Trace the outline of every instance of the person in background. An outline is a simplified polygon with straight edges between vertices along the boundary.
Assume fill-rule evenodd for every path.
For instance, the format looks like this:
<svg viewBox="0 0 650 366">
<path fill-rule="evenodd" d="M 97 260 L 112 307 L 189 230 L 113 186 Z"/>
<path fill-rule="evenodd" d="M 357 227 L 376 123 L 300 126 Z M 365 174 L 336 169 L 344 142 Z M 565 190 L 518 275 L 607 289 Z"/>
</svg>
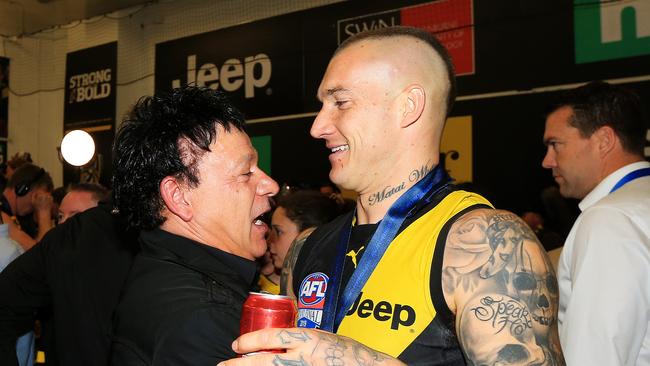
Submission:
<svg viewBox="0 0 650 366">
<path fill-rule="evenodd" d="M 99 202 L 108 202 L 109 196 L 108 190 L 99 184 L 89 183 L 72 183 L 60 202 L 57 214 L 57 225 L 61 225 L 73 216 L 98 206 Z M 51 307 L 46 307 L 38 310 L 37 320 L 41 330 L 39 340 L 39 349 L 42 348 L 45 352 L 45 358 L 47 362 L 51 355 L 55 352 L 54 347 L 56 334 L 55 333 L 54 319 Z"/>
<path fill-rule="evenodd" d="M 355 208 L 356 202 L 352 199 L 343 197 L 341 190 L 334 184 L 328 181 L 320 184 L 318 190 L 324 195 L 335 200 L 338 204 L 342 212 L 346 212 L 351 210 Z"/>
<path fill-rule="evenodd" d="M 77 183 L 70 186 L 59 207 L 57 218 L 58 223 L 61 224 L 71 217 L 79 213 L 87 210 L 98 205 L 101 202 L 108 202 L 109 198 L 109 191 L 101 185 L 96 183 Z"/>
<path fill-rule="evenodd" d="M 11 177 L 17 168 L 27 163 L 33 163 L 30 152 L 25 152 L 23 153 L 16 153 L 10 158 L 7 161 L 0 164 L 0 171 L 2 175 L 0 178 L 0 189 L 4 190 L 6 186 L 7 182 Z"/>
<path fill-rule="evenodd" d="M 280 191 L 270 199 L 272 210 L 261 217 L 262 221 L 270 228 L 266 235 L 267 247 L 265 254 L 257 259 L 257 261 L 259 268 L 259 277 L 257 283 L 257 287 L 252 291 L 257 292 L 264 292 L 277 295 L 280 291 L 279 284 L 279 275 L 276 280 L 275 267 L 270 253 L 270 249 L 268 245 L 271 231 L 271 216 L 277 200 L 283 193 L 281 188 Z M 287 194 L 291 191 L 287 190 L 284 194 Z"/>
<path fill-rule="evenodd" d="M 558 278 L 560 295 L 559 320 L 560 338 L 567 365 L 650 365 L 650 164 L 644 158 L 645 136 L 649 126 L 642 102 L 636 94 L 622 87 L 599 81 L 595 81 L 562 94 L 545 121 L 544 141 L 548 149 L 541 165 L 551 170 L 563 197 L 581 199 L 579 205 L 581 212 L 569 234 L 559 260 Z"/>
<path fill-rule="evenodd" d="M 14 260 L 19 256 L 24 253 L 24 249 L 16 242 L 9 237 L 9 230 L 8 225 L 1 222 L 0 220 L 0 273 Z M 35 338 L 33 330 L 28 330 L 27 332 L 18 338 L 16 342 L 15 353 L 17 360 L 19 366 L 29 366 L 33 365 L 35 356 Z M 8 296 L 8 294 L 3 294 L 3 296 Z"/>
<path fill-rule="evenodd" d="M 569 199 L 562 196 L 557 185 L 551 185 L 544 188 L 540 193 L 540 198 L 543 208 L 544 217 L 548 218 L 547 226 L 551 227 L 555 231 L 561 236 L 563 244 L 580 212 L 578 205 L 578 200 L 574 199 Z"/>
<path fill-rule="evenodd" d="M 286 353 L 266 353 L 225 361 L 222 365 L 342 365 L 346 364 L 497 365 L 557 365 L 563 363 L 556 326 L 557 295 L 554 272 L 541 245 L 529 227 L 513 213 L 493 209 L 487 200 L 473 193 L 456 190 L 439 161 L 443 127 L 455 97 L 455 80 L 451 58 L 433 34 L 412 27 L 390 27 L 359 33 L 342 42 L 330 62 L 316 94 L 323 104 L 312 126 L 311 136 L 324 140 L 331 165 L 329 177 L 337 186 L 357 192 L 356 210 L 316 229 L 302 246 L 293 274 L 293 284 L 298 300 L 298 326 L 322 328 L 265 329 L 240 336 L 232 346 L 240 354 L 269 349 L 286 349 Z"/>
<path fill-rule="evenodd" d="M 42 319 L 43 348 L 46 366 L 107 366 L 112 330 L 111 319 L 137 247 L 134 238 L 136 233 L 125 230 L 127 225 L 122 216 L 113 212 L 113 205 L 102 203 L 96 207 L 75 215 L 48 232 L 39 243 L 9 264 L 0 275 L 0 357 L 0 366 L 17 366 L 16 351 L 16 338 L 34 327 L 35 313 Z"/>
<path fill-rule="evenodd" d="M 287 286 L 290 287 L 288 275 L 294 267 L 295 255 L 287 261 L 287 254 L 293 244 L 299 246 L 294 249 L 294 253 L 299 252 L 300 244 L 293 243 L 299 235 L 306 230 L 313 229 L 334 219 L 339 213 L 339 208 L 335 199 L 326 196 L 317 191 L 305 190 L 299 190 L 288 194 L 279 198 L 276 208 L 273 213 L 271 223 L 271 231 L 268 239 L 272 262 L 275 268 L 275 283 L 280 283 L 279 294 L 292 294 L 291 288 L 287 293 Z M 281 275 L 285 279 L 281 282 Z"/>
<path fill-rule="evenodd" d="M 522 220 L 528 224 L 540 241 L 546 251 L 549 252 L 563 245 L 563 239 L 561 235 L 552 230 L 548 229 L 545 224 L 545 219 L 539 212 L 533 211 L 526 211 L 521 216 Z"/>
<path fill-rule="evenodd" d="M 54 219 L 54 224 L 58 226 L 58 219 L 59 207 L 63 199 L 67 192 L 67 188 L 63 186 L 59 186 L 59 187 L 54 188 L 52 192 L 53 201 L 52 208 L 52 216 Z"/>
<path fill-rule="evenodd" d="M 30 163 L 26 163 L 17 168 L 9 180 L 0 197 L 0 208 L 3 222 L 9 225 L 10 237 L 20 244 L 26 251 L 42 239 L 45 234 L 53 227 L 52 212 L 53 199 L 51 193 L 53 189 L 52 179 L 47 171 L 40 167 Z M 37 220 L 31 219 L 33 213 Z"/>
<path fill-rule="evenodd" d="M 259 270 L 259 276 L 258 283 L 259 291 L 266 293 L 275 294 L 275 295 L 280 294 L 280 276 L 276 274 L 276 270 L 271 256 L 270 249 L 266 248 L 268 249 L 262 257 L 258 258 Z M 268 236 L 267 238 L 267 244 L 268 242 Z"/>
<path fill-rule="evenodd" d="M 23 165 L 33 162 L 30 152 L 24 152 L 22 153 L 16 153 L 7 161 L 6 165 L 6 169 L 4 173 L 7 180 L 11 179 L 11 178 L 16 170 Z"/>
<path fill-rule="evenodd" d="M 239 321 L 244 302 L 256 279 L 257 267 L 255 259 L 265 254 L 268 227 L 260 217 L 271 210 L 269 199 L 279 191 L 278 185 L 258 167 L 258 156 L 244 130 L 243 116 L 221 93 L 207 88 L 185 87 L 175 89 L 165 96 L 146 97 L 137 102 L 120 127 L 114 144 L 113 195 L 117 207 L 130 226 L 141 230 L 140 238 L 141 250 L 136 257 L 116 312 L 111 365 L 161 365 L 214 366 L 217 362 L 235 356 L 230 345 L 239 333 Z"/>
</svg>

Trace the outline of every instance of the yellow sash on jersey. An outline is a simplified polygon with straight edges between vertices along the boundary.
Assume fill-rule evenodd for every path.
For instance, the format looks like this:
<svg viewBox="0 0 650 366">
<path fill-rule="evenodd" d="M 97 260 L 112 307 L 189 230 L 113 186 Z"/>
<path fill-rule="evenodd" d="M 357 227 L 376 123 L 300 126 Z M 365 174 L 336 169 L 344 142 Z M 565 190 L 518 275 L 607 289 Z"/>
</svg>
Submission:
<svg viewBox="0 0 650 366">
<path fill-rule="evenodd" d="M 439 233 L 447 221 L 457 213 L 473 205 L 482 204 L 491 205 L 483 197 L 469 192 L 455 191 L 450 194 L 431 210 L 411 224 L 393 240 L 363 288 L 361 293 L 341 323 L 337 333 L 350 337 L 374 349 L 396 357 L 402 353 L 426 328 L 437 314 L 431 298 L 430 287 L 431 265 Z"/>
</svg>

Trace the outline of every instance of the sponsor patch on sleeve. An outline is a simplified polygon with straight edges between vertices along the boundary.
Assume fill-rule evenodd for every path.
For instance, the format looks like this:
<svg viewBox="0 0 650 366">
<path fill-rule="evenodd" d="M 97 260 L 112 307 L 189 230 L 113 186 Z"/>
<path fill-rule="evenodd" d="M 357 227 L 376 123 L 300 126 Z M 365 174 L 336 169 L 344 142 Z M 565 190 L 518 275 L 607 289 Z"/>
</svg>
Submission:
<svg viewBox="0 0 650 366">
<path fill-rule="evenodd" d="M 316 272 L 305 277 L 300 286 L 300 290 L 298 298 L 298 317 L 297 326 L 303 328 L 319 328 L 321 324 L 325 300 L 325 296 L 329 279 L 327 275 L 321 272 Z"/>
</svg>

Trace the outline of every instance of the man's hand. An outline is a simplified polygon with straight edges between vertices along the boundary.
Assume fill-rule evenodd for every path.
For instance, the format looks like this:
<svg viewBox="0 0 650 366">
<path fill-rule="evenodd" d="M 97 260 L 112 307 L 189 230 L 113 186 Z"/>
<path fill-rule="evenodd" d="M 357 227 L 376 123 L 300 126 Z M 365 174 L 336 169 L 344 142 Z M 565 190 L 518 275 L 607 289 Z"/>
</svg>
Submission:
<svg viewBox="0 0 650 366">
<path fill-rule="evenodd" d="M 387 355 L 371 349 L 349 338 L 318 330 L 298 328 L 276 329 L 265 329 L 243 335 L 233 342 L 233 350 L 240 354 L 245 354 L 274 349 L 286 350 L 286 353 L 260 353 L 222 362 L 218 366 L 276 365 L 301 366 L 310 365 L 314 366 L 323 365 L 405 365 L 399 361 Z"/>
<path fill-rule="evenodd" d="M 42 189 L 35 190 L 32 195 L 32 203 L 36 217 L 36 221 L 38 225 L 38 229 L 37 236 L 34 238 L 36 242 L 40 241 L 43 237 L 53 226 L 52 214 L 53 198 L 52 193 Z"/>
<path fill-rule="evenodd" d="M 24 232 L 20 228 L 16 223 L 13 218 L 3 212 L 1 213 L 3 222 L 8 225 L 10 238 L 20 244 L 22 248 L 26 251 L 28 250 L 36 244 L 36 241 Z"/>
</svg>

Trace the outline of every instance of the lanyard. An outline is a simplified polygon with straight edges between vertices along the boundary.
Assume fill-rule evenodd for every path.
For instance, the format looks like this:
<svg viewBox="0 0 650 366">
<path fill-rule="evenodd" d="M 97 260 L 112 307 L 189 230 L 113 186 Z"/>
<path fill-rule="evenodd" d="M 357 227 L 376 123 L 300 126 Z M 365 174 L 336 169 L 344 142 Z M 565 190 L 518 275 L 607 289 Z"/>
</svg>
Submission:
<svg viewBox="0 0 650 366">
<path fill-rule="evenodd" d="M 620 188 L 624 185 L 631 181 L 641 177 L 648 176 L 650 175 L 650 168 L 643 168 L 631 172 L 626 175 L 620 180 L 619 180 L 609 193 L 612 193 Z"/>
<path fill-rule="evenodd" d="M 336 258 L 329 287 L 326 293 L 322 325 L 321 329 L 331 332 L 336 332 L 346 313 L 358 295 L 386 250 L 396 235 L 403 222 L 412 212 L 416 206 L 421 200 L 430 201 L 435 194 L 449 183 L 450 179 L 444 168 L 438 165 L 421 180 L 408 190 L 393 203 L 377 228 L 357 266 L 340 297 L 339 295 L 343 271 L 345 255 L 349 241 L 352 223 L 356 212 L 350 217 L 350 224 L 343 229 L 337 247 Z"/>
</svg>

